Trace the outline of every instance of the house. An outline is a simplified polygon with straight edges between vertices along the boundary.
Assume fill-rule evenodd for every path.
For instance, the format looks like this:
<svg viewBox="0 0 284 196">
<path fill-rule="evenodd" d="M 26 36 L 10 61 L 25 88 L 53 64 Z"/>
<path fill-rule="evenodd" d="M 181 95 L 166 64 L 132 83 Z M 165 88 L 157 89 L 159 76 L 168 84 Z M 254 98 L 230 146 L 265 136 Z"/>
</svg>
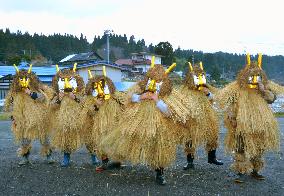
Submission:
<svg viewBox="0 0 284 196">
<path fill-rule="evenodd" d="M 90 70 L 91 71 L 93 75 L 102 75 L 103 65 L 104 67 L 105 65 L 106 69 L 107 76 L 113 80 L 113 82 L 121 82 L 122 74 L 122 68 L 118 65 L 114 63 L 109 63 L 103 60 L 103 58 L 99 56 L 96 52 L 89 52 L 87 53 L 73 54 L 66 57 L 60 61 L 59 62 L 59 67 L 64 66 L 62 67 L 67 67 L 72 68 L 75 62 L 76 64 L 77 62 L 77 71 L 80 76 L 83 77 L 84 82 L 87 83 L 88 81 L 88 70 Z"/>
<path fill-rule="evenodd" d="M 145 52 L 141 52 L 137 53 L 132 53 L 131 55 L 131 59 L 120 59 L 115 62 L 117 64 L 124 68 L 130 72 L 134 73 L 138 73 L 145 74 L 149 69 L 151 65 L 151 62 L 152 56 L 155 56 L 155 64 L 162 64 L 161 59 L 162 56 Z"/>
<path fill-rule="evenodd" d="M 73 54 L 69 55 L 63 59 L 58 62 L 61 64 L 69 64 L 75 62 L 79 63 L 77 64 L 82 64 L 90 62 L 98 61 L 102 61 L 104 60 L 98 53 L 94 52 L 87 52 L 85 53 Z"/>
</svg>

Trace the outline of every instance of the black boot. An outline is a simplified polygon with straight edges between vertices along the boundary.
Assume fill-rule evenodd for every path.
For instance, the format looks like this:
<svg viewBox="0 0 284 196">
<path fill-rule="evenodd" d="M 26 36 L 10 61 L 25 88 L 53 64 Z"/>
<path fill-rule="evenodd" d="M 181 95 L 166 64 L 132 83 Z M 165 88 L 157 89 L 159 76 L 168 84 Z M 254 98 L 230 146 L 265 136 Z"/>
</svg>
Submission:
<svg viewBox="0 0 284 196">
<path fill-rule="evenodd" d="M 208 163 L 218 165 L 223 165 L 223 162 L 220 161 L 216 159 L 216 150 L 212 150 L 208 152 Z"/>
<path fill-rule="evenodd" d="M 184 170 L 193 169 L 194 167 L 194 166 L 193 162 L 194 158 L 192 154 L 188 154 L 187 157 L 187 163 L 183 168 Z"/>
<path fill-rule="evenodd" d="M 164 169 L 162 168 L 158 168 L 154 171 L 156 171 L 156 182 L 160 185 L 165 185 L 166 183 L 166 181 L 164 175 Z"/>
<path fill-rule="evenodd" d="M 252 177 L 258 180 L 265 180 L 265 177 L 262 175 L 258 173 L 259 172 L 254 169 L 251 173 L 251 177 Z"/>
</svg>

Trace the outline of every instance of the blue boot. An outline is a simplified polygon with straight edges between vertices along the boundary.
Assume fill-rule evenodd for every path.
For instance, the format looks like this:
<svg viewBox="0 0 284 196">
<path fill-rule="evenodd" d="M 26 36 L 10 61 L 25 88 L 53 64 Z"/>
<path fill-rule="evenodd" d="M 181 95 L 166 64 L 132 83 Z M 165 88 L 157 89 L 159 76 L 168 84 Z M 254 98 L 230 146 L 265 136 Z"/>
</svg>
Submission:
<svg viewBox="0 0 284 196">
<path fill-rule="evenodd" d="M 64 158 L 61 164 L 62 167 L 66 167 L 70 166 L 70 153 L 68 153 L 64 152 Z"/>
<path fill-rule="evenodd" d="M 91 158 L 92 164 L 93 165 L 95 166 L 99 164 L 100 162 L 97 157 L 96 154 L 91 154 Z"/>
</svg>

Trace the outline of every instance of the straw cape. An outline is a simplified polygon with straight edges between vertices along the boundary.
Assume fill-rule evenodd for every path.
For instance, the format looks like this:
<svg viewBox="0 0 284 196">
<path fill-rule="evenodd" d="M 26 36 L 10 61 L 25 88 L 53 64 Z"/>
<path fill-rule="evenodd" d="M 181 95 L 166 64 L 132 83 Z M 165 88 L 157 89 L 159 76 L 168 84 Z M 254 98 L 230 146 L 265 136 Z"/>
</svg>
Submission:
<svg viewBox="0 0 284 196">
<path fill-rule="evenodd" d="M 228 85 L 217 94 L 215 98 L 219 100 L 220 105 L 225 111 L 224 123 L 228 130 L 225 140 L 225 148 L 228 153 L 235 153 L 235 161 L 231 168 L 241 173 L 249 173 L 254 169 L 258 172 L 263 166 L 264 162 L 262 159 L 263 153 L 270 151 L 279 151 L 280 143 L 280 134 L 278 124 L 272 112 L 267 103 L 267 101 L 274 100 L 275 98 L 270 92 L 277 94 L 282 93 L 284 88 L 268 80 L 264 72 L 261 67 L 261 59 L 257 62 L 250 63 L 250 59 L 248 59 L 248 63 L 244 69 L 240 71 L 236 81 Z M 264 86 L 265 92 L 261 93 L 255 83 L 257 80 L 257 76 L 260 77 Z"/>
<path fill-rule="evenodd" d="M 174 92 L 170 95 L 175 97 L 175 104 L 168 104 L 171 105 L 175 105 L 180 106 L 172 109 L 171 110 L 173 118 L 180 124 L 179 128 L 180 132 L 180 143 L 184 145 L 185 143 L 190 142 L 190 148 L 186 147 L 185 152 L 194 155 L 197 148 L 203 145 L 207 151 L 215 150 L 218 146 L 219 124 L 217 115 L 212 106 L 212 104 L 206 95 L 198 89 L 198 85 L 194 83 L 194 76 L 201 78 L 205 73 L 202 66 L 194 65 L 192 67 L 190 63 L 190 68 L 187 74 L 183 85 L 179 88 L 172 91 Z M 200 81 L 201 84 L 216 93 L 216 89 L 207 84 Z"/>
<path fill-rule="evenodd" d="M 82 104 L 78 103 L 81 99 L 83 94 L 84 88 L 84 83 L 82 78 L 75 72 L 76 68 L 72 70 L 57 70 L 57 74 L 53 77 L 52 86 L 56 93 L 51 103 L 50 108 L 50 112 L 52 112 L 51 128 L 52 132 L 52 145 L 56 148 L 62 151 L 66 152 L 71 153 L 76 150 L 81 146 L 81 140 L 80 135 L 83 125 L 84 119 L 82 119 L 80 114 L 82 110 Z M 67 93 L 72 92 L 76 95 L 77 102 L 69 97 Z M 61 90 L 65 95 L 62 100 L 58 104 L 58 97 Z M 64 89 L 61 89 L 60 81 L 64 83 Z M 68 88 L 68 92 L 63 92 Z"/>
<path fill-rule="evenodd" d="M 175 133 L 176 128 L 173 120 L 162 113 L 157 107 L 155 101 L 151 100 L 141 100 L 140 102 L 134 103 L 129 101 L 123 113 L 121 114 L 119 122 L 115 129 L 103 139 L 102 146 L 106 149 L 109 156 L 117 160 L 128 160 L 135 164 L 141 163 L 149 165 L 153 168 L 166 167 L 175 159 L 176 152 L 177 134 Z M 169 69 L 165 72 L 164 68 L 160 65 L 155 65 L 150 68 L 146 75 L 144 80 L 141 81 L 136 85 L 127 91 L 127 97 L 130 98 L 134 93 L 139 95 L 159 88 L 158 98 L 164 100 L 168 98 L 172 90 L 172 85 L 167 75 Z"/>
<path fill-rule="evenodd" d="M 86 146 L 90 153 L 95 153 L 95 152 L 101 156 L 105 156 L 104 152 L 99 146 L 100 143 L 104 136 L 108 134 L 117 124 L 119 116 L 122 110 L 123 102 L 123 94 L 115 90 L 115 87 L 111 79 L 105 76 L 97 76 L 95 77 L 91 76 L 86 86 L 86 95 L 83 103 L 82 118 L 85 121 L 83 130 L 82 131 L 82 138 Z M 97 88 L 99 84 L 104 84 L 101 87 L 102 96 L 101 98 L 97 92 Z M 102 104 L 98 104 L 99 101 Z"/>
<path fill-rule="evenodd" d="M 31 72 L 32 67 L 31 65 L 29 70 L 19 70 L 15 65 L 16 71 L 16 75 L 15 75 L 12 83 L 11 88 L 6 98 L 5 105 L 5 111 L 11 111 L 12 119 L 13 117 L 12 129 L 16 143 L 20 144 L 24 138 L 31 141 L 39 139 L 42 144 L 44 144 L 48 136 L 48 102 L 52 94 L 51 89 L 41 83 L 35 73 Z M 26 94 L 23 89 L 28 88 L 33 92 L 39 93 L 43 95 L 40 99 L 33 100 L 30 95 Z M 31 148 L 31 144 L 27 145 L 18 150 L 18 155 L 23 155 L 29 152 Z M 42 146 L 42 155 L 48 154 L 50 149 L 49 146 Z"/>
</svg>

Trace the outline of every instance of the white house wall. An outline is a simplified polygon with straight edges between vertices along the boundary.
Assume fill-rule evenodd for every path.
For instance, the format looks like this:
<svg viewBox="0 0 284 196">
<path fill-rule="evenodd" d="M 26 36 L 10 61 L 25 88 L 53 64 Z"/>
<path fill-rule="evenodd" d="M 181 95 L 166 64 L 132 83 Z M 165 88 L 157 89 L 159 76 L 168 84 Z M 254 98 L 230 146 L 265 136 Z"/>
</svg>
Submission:
<svg viewBox="0 0 284 196">
<path fill-rule="evenodd" d="M 161 57 L 155 57 L 155 64 L 161 64 Z M 151 60 L 152 58 L 152 56 L 150 55 L 145 55 L 145 59 Z"/>
<path fill-rule="evenodd" d="M 86 85 L 88 81 L 88 69 L 90 69 L 93 75 L 102 75 L 102 66 L 99 66 L 97 65 L 92 67 L 80 68 L 78 71 L 79 75 L 82 77 L 85 83 Z M 122 74 L 120 69 L 110 67 L 106 66 L 106 72 L 108 77 L 112 79 L 113 82 L 121 82 Z"/>
</svg>

